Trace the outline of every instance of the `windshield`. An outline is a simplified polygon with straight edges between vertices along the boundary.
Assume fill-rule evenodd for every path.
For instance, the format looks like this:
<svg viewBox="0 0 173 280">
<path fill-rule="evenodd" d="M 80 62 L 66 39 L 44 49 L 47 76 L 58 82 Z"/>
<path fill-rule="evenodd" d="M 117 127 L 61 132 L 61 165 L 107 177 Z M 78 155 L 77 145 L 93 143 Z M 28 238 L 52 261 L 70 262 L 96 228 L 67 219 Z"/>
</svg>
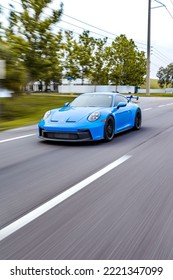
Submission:
<svg viewBox="0 0 173 280">
<path fill-rule="evenodd" d="M 75 100 L 70 103 L 70 106 L 77 107 L 111 107 L 112 105 L 112 95 L 101 94 L 97 94 L 97 93 L 95 94 L 85 94 L 81 95 L 75 99 Z"/>
</svg>

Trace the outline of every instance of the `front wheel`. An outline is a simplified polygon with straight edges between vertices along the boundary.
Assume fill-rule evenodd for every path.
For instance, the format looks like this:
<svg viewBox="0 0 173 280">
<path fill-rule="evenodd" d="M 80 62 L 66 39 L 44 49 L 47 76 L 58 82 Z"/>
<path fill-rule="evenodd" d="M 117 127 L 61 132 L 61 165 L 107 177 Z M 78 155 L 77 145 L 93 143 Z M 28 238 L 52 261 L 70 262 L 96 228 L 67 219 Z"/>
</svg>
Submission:
<svg viewBox="0 0 173 280">
<path fill-rule="evenodd" d="M 134 123 L 134 128 L 135 130 L 139 130 L 141 127 L 142 122 L 142 118 L 141 111 L 139 110 L 137 110 Z"/>
<path fill-rule="evenodd" d="M 104 132 L 104 137 L 105 141 L 109 142 L 110 141 L 114 138 L 115 129 L 115 125 L 114 120 L 112 116 L 109 116 L 106 121 L 105 123 Z"/>
</svg>

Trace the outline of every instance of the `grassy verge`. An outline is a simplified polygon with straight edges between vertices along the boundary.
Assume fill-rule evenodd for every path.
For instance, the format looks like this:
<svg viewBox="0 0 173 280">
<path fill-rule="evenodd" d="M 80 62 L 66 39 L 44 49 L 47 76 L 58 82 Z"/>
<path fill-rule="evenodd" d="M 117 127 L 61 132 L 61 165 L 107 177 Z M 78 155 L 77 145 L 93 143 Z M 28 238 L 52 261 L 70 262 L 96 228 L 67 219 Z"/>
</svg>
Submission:
<svg viewBox="0 0 173 280">
<path fill-rule="evenodd" d="M 38 95 L 32 95 L 28 96 L 21 96 L 13 98 L 0 98 L 0 131 L 33 124 L 38 123 L 41 118 L 45 112 L 47 110 L 63 106 L 64 102 L 70 102 L 73 98 L 74 100 L 74 96 L 54 96 L 46 95 L 42 96 Z"/>
<path fill-rule="evenodd" d="M 148 96 L 148 95 L 145 94 L 147 93 L 139 93 L 137 94 L 140 98 L 140 95 L 142 97 L 173 97 L 173 94 L 169 93 L 163 93 L 165 94 L 161 93 L 152 93 Z"/>
</svg>

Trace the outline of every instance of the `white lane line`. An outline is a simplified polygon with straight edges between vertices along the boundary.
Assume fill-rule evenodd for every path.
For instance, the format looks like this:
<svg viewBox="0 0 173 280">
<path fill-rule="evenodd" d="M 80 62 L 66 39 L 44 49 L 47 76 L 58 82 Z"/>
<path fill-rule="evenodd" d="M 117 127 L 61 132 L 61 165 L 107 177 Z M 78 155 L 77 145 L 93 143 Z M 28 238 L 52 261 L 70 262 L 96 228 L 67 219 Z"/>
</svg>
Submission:
<svg viewBox="0 0 173 280">
<path fill-rule="evenodd" d="M 173 105 L 173 103 L 170 103 L 166 104 L 166 106 L 168 106 Z"/>
<path fill-rule="evenodd" d="M 73 186 L 69 189 L 65 191 L 61 194 L 52 199 L 24 216 L 0 230 L 0 241 L 7 237 L 16 231 L 29 223 L 59 204 L 71 196 L 79 191 L 84 188 L 91 183 L 107 173 L 127 160 L 132 157 L 129 155 L 125 155 L 113 162 L 94 174 L 85 179 Z"/>
<path fill-rule="evenodd" d="M 161 108 L 167 106 L 165 105 L 160 105 L 157 107 Z"/>
<path fill-rule="evenodd" d="M 153 108 L 145 108 L 147 109 L 143 109 L 143 111 L 153 110 L 151 109 Z"/>
<path fill-rule="evenodd" d="M 30 134 L 22 136 L 6 139 L 2 140 L 0 140 L 0 143 L 2 143 L 16 140 L 24 138 L 29 137 L 36 135 L 37 134 Z"/>
</svg>

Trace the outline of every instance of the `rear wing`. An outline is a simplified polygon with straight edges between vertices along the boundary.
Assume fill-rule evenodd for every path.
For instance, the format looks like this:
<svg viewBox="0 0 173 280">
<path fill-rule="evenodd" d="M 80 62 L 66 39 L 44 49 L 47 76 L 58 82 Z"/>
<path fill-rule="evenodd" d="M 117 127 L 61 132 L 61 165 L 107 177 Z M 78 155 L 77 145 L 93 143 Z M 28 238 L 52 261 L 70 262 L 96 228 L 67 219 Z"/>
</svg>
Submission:
<svg viewBox="0 0 173 280">
<path fill-rule="evenodd" d="M 129 103 L 130 101 L 131 103 L 132 99 L 139 100 L 139 96 L 128 95 L 130 96 L 126 96 L 126 97 Z"/>
</svg>

